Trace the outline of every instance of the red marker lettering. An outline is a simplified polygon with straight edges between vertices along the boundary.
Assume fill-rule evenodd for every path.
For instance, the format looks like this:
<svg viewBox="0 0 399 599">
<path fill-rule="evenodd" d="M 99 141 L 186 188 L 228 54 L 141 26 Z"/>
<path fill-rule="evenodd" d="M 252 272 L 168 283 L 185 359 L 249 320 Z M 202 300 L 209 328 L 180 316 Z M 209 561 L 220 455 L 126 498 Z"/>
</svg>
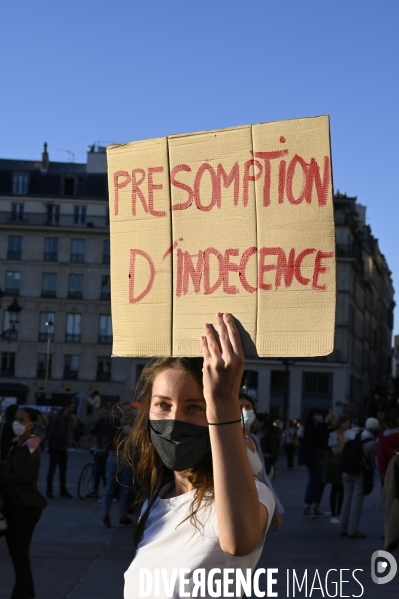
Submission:
<svg viewBox="0 0 399 599">
<path fill-rule="evenodd" d="M 225 250 L 224 257 L 223 280 L 223 291 L 228 294 L 233 295 L 237 294 L 239 291 L 235 285 L 229 285 L 229 272 L 239 272 L 239 265 L 234 263 L 230 263 L 230 256 L 239 256 L 239 250 L 235 248 Z"/>
<path fill-rule="evenodd" d="M 116 172 L 113 177 L 114 183 L 114 214 L 118 216 L 119 198 L 119 193 L 118 195 L 119 190 L 127 186 L 131 181 L 131 177 L 127 171 L 122 170 Z M 125 177 L 124 181 L 119 182 L 119 177 Z"/>
<path fill-rule="evenodd" d="M 327 271 L 327 267 L 323 266 L 321 262 L 324 259 L 332 258 L 334 256 L 334 252 L 326 252 L 318 251 L 316 255 L 315 262 L 315 266 L 313 276 L 313 280 L 312 287 L 316 289 L 322 290 L 326 290 L 326 285 L 318 285 L 318 281 L 319 275 L 324 273 Z"/>
<path fill-rule="evenodd" d="M 163 190 L 163 184 L 155 184 L 153 181 L 153 175 L 156 173 L 162 173 L 164 169 L 162 166 L 157 167 L 148 167 L 148 189 L 149 211 L 152 216 L 165 217 L 167 212 L 163 211 L 156 211 L 154 208 L 154 190 Z"/>
<path fill-rule="evenodd" d="M 171 185 L 180 189 L 187 192 L 188 196 L 186 201 L 179 204 L 172 205 L 172 210 L 184 210 L 188 208 L 193 203 L 194 199 L 194 192 L 192 188 L 184 183 L 176 180 L 176 174 L 182 171 L 187 172 L 191 172 L 191 168 L 186 164 L 181 164 L 174 167 L 170 173 L 170 181 Z"/>
<path fill-rule="evenodd" d="M 275 159 L 280 158 L 288 154 L 288 150 L 279 150 L 281 151 L 261 152 L 252 152 L 255 158 L 260 158 L 264 160 L 264 175 L 263 198 L 263 206 L 268 207 L 270 204 L 271 174 L 271 165 L 270 161 Z"/>
<path fill-rule="evenodd" d="M 141 301 L 150 291 L 152 287 L 155 275 L 155 268 L 153 262 L 151 258 L 147 253 L 142 250 L 138 249 L 131 249 L 130 252 L 129 284 L 129 303 L 133 304 Z M 140 256 L 146 260 L 149 266 L 150 270 L 150 275 L 149 280 L 146 287 L 142 293 L 135 297 L 135 282 L 136 256 Z"/>
<path fill-rule="evenodd" d="M 145 212 L 148 213 L 148 209 L 144 195 L 139 186 L 142 184 L 145 178 L 145 173 L 144 169 L 138 168 L 132 170 L 131 180 L 132 184 L 131 194 L 132 208 L 132 212 L 133 216 L 136 216 L 136 196 L 138 196 L 143 206 Z M 136 173 L 141 175 L 141 178 L 138 182 L 136 178 Z"/>
<path fill-rule="evenodd" d="M 223 256 L 219 251 L 212 247 L 210 247 L 205 250 L 204 255 L 204 261 L 203 265 L 204 271 L 204 295 L 212 294 L 215 290 L 219 288 L 223 281 L 223 274 L 224 260 Z M 215 256 L 218 261 L 218 270 L 219 276 L 215 283 L 211 286 L 210 277 L 210 257 L 211 255 Z"/>
</svg>

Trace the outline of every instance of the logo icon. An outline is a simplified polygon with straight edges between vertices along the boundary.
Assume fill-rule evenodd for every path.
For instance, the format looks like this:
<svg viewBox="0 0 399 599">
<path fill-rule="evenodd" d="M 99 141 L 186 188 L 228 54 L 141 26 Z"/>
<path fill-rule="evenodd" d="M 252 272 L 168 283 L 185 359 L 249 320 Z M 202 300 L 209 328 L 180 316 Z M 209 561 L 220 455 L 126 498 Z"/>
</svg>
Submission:
<svg viewBox="0 0 399 599">
<path fill-rule="evenodd" d="M 378 550 L 373 553 L 371 559 L 371 577 L 373 582 L 377 584 L 385 584 L 393 580 L 396 574 L 397 570 L 397 563 L 395 559 L 391 554 L 387 552 L 382 550 Z M 381 574 L 386 574 L 383 576 L 378 576 Z M 388 565 L 390 567 L 388 570 Z"/>
</svg>

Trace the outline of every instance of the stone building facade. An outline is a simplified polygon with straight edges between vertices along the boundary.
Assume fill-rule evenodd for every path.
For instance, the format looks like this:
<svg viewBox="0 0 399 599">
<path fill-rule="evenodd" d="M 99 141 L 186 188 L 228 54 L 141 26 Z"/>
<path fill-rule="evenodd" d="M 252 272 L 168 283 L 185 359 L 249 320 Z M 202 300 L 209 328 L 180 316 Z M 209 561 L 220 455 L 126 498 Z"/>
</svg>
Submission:
<svg viewBox="0 0 399 599">
<path fill-rule="evenodd" d="M 0 396 L 14 395 L 30 403 L 59 405 L 62 399 L 83 390 L 98 390 L 105 399 L 127 398 L 146 359 L 111 358 L 112 332 L 110 303 L 109 240 L 109 220 L 105 149 L 91 147 L 85 164 L 51 162 L 45 146 L 41 161 L 0 160 L 0 283 L 2 298 L 2 313 Z M 289 418 L 299 417 L 305 408 L 314 406 L 339 412 L 346 411 L 361 419 L 374 401 L 391 393 L 392 341 L 394 294 L 389 268 L 369 227 L 365 221 L 366 209 L 353 198 L 337 192 L 334 198 L 337 260 L 337 309 L 334 353 L 326 357 L 290 360 L 266 359 L 248 360 L 242 385 L 255 397 L 259 411 L 270 411 L 273 417 L 283 416 L 284 398 L 289 405 Z M 22 309 L 20 313 L 9 310 L 15 299 Z"/>
<path fill-rule="evenodd" d="M 41 161 L 0 160 L 0 282 L 2 298 L 2 320 L 0 380 L 0 396 L 15 396 L 30 403 L 59 405 L 65 397 L 80 391 L 99 390 L 104 397 L 115 398 L 123 395 L 130 381 L 131 360 L 111 359 L 112 333 L 110 302 L 110 281 L 109 222 L 105 150 L 92 148 L 88 151 L 86 164 L 51 162 L 45 145 Z M 17 303 L 17 313 L 10 307 L 14 299 Z"/>
</svg>

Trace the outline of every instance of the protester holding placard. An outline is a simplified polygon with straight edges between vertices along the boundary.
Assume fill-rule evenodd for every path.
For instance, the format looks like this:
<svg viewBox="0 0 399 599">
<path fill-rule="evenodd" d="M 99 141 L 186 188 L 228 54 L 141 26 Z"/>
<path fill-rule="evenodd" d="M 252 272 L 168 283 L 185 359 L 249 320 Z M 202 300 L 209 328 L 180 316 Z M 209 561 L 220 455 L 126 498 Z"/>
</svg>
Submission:
<svg viewBox="0 0 399 599">
<path fill-rule="evenodd" d="M 240 393 L 240 403 L 242 410 L 242 416 L 244 433 L 244 437 L 247 453 L 252 471 L 255 477 L 266 485 L 272 491 L 276 504 L 275 511 L 272 519 L 271 526 L 272 530 L 280 530 L 282 521 L 281 516 L 285 511 L 278 497 L 266 472 L 266 465 L 261 446 L 257 436 L 250 432 L 250 428 L 252 423 L 256 417 L 255 412 L 255 407 L 253 401 L 250 396 L 244 393 Z"/>
<path fill-rule="evenodd" d="M 201 343 L 204 359 L 172 358 L 160 359 L 145 367 L 140 378 L 138 397 L 141 404 L 133 430 L 125 447 L 126 457 L 132 461 L 139 452 L 141 456 L 135 473 L 141 486 L 141 496 L 146 499 L 136 531 L 137 553 L 125 576 L 125 599 L 132 599 L 140 595 L 141 573 L 150 566 L 153 572 L 164 570 L 167 575 L 167 582 L 174 590 L 168 595 L 164 584 L 160 584 L 160 597 L 180 597 L 202 584 L 200 577 L 201 571 L 206 577 L 213 568 L 240 570 L 255 569 L 275 507 L 272 493 L 264 484 L 254 479 L 249 463 L 242 432 L 239 390 L 243 372 L 244 358 L 239 332 L 231 315 L 218 313 L 219 342 L 211 325 L 206 324 Z M 187 568 L 182 584 L 177 569 Z"/>
</svg>

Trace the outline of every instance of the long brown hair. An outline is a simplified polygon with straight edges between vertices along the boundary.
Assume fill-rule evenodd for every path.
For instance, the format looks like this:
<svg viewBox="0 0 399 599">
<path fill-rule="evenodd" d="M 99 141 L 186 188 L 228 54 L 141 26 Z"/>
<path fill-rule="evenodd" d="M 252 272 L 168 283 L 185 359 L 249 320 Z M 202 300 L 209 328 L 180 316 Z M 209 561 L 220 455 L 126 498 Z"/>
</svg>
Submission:
<svg viewBox="0 0 399 599">
<path fill-rule="evenodd" d="M 146 518 L 161 488 L 166 481 L 173 479 L 173 472 L 164 465 L 154 447 L 148 439 L 147 430 L 148 415 L 150 410 L 153 383 L 157 375 L 165 370 L 173 368 L 189 374 L 202 390 L 203 385 L 202 378 L 203 359 L 199 358 L 174 358 L 170 357 L 156 359 L 147 364 L 143 369 L 133 394 L 133 402 L 139 402 L 140 406 L 131 432 L 122 447 L 124 462 L 132 466 L 134 485 L 137 489 L 137 502 L 140 506 L 147 499 L 148 505 L 145 514 L 141 519 L 142 524 L 137 527 L 135 534 L 136 545 L 141 537 L 144 527 Z M 210 501 L 214 500 L 214 492 L 212 458 L 210 453 L 191 470 L 188 480 L 195 489 L 194 499 L 190 506 L 190 512 L 187 518 L 192 518 L 195 525 L 197 521 L 195 516 L 200 507 L 203 500 Z"/>
</svg>

